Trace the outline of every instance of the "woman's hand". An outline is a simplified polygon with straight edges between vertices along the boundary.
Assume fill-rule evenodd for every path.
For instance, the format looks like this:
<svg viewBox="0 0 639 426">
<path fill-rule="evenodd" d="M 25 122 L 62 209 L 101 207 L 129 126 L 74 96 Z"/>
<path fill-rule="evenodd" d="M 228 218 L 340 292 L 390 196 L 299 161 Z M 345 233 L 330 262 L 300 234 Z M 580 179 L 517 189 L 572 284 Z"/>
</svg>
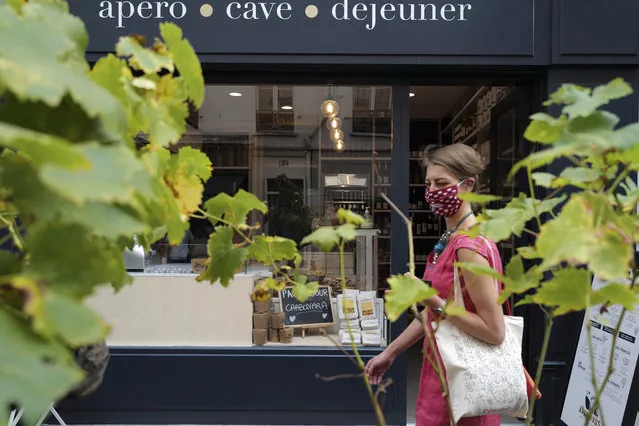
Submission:
<svg viewBox="0 0 639 426">
<path fill-rule="evenodd" d="M 376 385 L 380 384 L 384 376 L 394 361 L 394 357 L 386 350 L 379 354 L 367 362 L 364 372 L 367 376 L 370 383 Z"/>
</svg>

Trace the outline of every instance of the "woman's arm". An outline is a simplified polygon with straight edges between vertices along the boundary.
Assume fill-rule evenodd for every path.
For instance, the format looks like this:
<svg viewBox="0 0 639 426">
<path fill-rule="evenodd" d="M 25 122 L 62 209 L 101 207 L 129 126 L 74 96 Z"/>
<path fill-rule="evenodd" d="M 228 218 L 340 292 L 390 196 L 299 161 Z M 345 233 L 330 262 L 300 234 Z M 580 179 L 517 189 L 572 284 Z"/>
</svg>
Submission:
<svg viewBox="0 0 639 426">
<path fill-rule="evenodd" d="M 393 359 L 405 351 L 418 341 L 424 336 L 424 328 L 419 318 L 415 318 L 406 328 L 394 341 L 389 344 L 385 351 L 391 355 Z"/>
<path fill-rule="evenodd" d="M 498 288 L 493 278 L 486 275 L 476 275 L 464 269 L 462 273 L 466 289 L 478 313 L 467 312 L 460 316 L 451 316 L 447 319 L 462 331 L 488 343 L 498 345 L 503 342 L 505 335 L 505 328 L 503 312 L 501 306 L 497 303 L 498 297 Z M 473 250 L 467 249 L 458 249 L 457 254 L 460 262 L 481 264 L 485 266 L 489 265 L 485 258 Z M 426 300 L 428 305 L 432 309 L 438 308 L 445 301 L 438 296 Z"/>
</svg>

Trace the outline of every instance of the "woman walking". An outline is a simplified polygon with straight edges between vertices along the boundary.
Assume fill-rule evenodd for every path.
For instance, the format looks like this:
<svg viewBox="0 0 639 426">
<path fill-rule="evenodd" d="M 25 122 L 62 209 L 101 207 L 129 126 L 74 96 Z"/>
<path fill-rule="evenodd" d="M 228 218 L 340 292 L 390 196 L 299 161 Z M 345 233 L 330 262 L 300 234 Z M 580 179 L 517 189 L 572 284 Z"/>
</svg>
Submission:
<svg viewBox="0 0 639 426">
<path fill-rule="evenodd" d="M 495 243 L 483 237 L 473 238 L 459 233 L 473 226 L 476 222 L 470 203 L 460 200 L 457 194 L 474 191 L 479 177 L 485 168 L 480 155 L 471 147 L 461 144 L 453 144 L 425 154 L 424 161 L 426 172 L 426 188 L 425 198 L 434 213 L 445 218 L 446 230 L 428 258 L 423 280 L 430 282 L 439 294 L 424 301 L 428 324 L 444 316 L 444 309 L 448 300 L 453 300 L 454 262 L 474 263 L 490 267 L 501 273 L 502 265 Z M 499 345 L 504 341 L 505 328 L 503 312 L 497 301 L 500 290 L 491 277 L 463 271 L 460 278 L 466 314 L 447 318 L 452 324 L 471 336 L 493 345 Z M 428 361 L 423 361 L 416 411 L 417 426 L 450 426 L 450 420 L 438 377 L 433 367 Z M 372 384 L 378 384 L 396 357 L 424 337 L 424 329 L 420 319 L 415 319 L 398 338 L 394 341 L 379 355 L 369 361 L 366 367 L 366 372 Z M 458 422 L 458 426 L 500 426 L 500 415 L 485 416 L 463 418 Z M 428 343 L 424 341 L 424 352 L 431 354 Z"/>
</svg>

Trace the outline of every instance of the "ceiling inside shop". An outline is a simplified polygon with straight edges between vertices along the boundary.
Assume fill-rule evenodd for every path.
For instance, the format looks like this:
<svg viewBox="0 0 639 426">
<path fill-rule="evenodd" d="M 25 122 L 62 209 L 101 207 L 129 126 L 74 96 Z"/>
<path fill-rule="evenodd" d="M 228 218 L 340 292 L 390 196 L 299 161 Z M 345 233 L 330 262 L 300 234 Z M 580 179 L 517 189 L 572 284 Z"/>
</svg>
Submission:
<svg viewBox="0 0 639 426">
<path fill-rule="evenodd" d="M 412 118 L 442 118 L 446 116 L 456 101 L 467 88 L 467 86 L 412 86 L 410 91 L 416 95 L 411 98 L 410 103 L 411 109 L 410 113 Z"/>
</svg>

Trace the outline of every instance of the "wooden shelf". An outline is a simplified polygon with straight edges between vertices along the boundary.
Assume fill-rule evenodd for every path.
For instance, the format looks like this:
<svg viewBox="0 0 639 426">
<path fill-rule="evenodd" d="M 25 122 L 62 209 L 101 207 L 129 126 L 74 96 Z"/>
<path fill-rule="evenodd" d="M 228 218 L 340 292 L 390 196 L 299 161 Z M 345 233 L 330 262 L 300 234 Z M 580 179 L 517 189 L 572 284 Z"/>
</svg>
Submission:
<svg viewBox="0 0 639 426">
<path fill-rule="evenodd" d="M 488 86 L 481 86 L 473 96 L 462 108 L 455 116 L 447 126 L 442 130 L 441 134 L 445 133 L 452 129 L 457 120 L 465 113 L 469 106 L 475 103 L 482 95 L 488 91 Z"/>
</svg>

